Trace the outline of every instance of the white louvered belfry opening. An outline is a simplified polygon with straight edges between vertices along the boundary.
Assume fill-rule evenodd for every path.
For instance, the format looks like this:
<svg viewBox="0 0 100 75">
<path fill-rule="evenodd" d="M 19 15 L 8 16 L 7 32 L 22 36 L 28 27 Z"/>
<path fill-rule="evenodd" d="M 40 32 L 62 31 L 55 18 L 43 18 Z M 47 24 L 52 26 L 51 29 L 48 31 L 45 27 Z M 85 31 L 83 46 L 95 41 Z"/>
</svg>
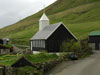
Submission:
<svg viewBox="0 0 100 75">
<path fill-rule="evenodd" d="M 45 48 L 45 41 L 43 40 L 36 40 L 32 41 L 32 47 L 36 48 L 34 47 L 38 48 L 37 47 L 41 48 Z"/>
</svg>

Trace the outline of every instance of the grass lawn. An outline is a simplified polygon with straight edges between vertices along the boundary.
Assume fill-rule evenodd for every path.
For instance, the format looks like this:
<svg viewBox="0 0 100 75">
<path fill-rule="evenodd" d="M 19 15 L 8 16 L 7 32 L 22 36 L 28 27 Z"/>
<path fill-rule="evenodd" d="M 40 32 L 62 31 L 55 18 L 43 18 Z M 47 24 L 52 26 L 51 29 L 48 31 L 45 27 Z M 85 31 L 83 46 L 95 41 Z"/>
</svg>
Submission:
<svg viewBox="0 0 100 75">
<path fill-rule="evenodd" d="M 28 73 L 32 75 L 34 75 L 34 72 L 37 72 L 39 74 L 37 75 L 42 75 L 42 72 L 41 71 L 37 71 L 35 68 L 28 66 L 24 66 L 26 67 L 19 68 L 18 75 L 26 75 L 24 74 Z"/>
<path fill-rule="evenodd" d="M 17 55 L 3 55 L 1 56 L 0 57 L 0 65 L 10 66 L 12 64 L 16 61 L 22 56 L 20 54 L 17 58 Z"/>
<path fill-rule="evenodd" d="M 54 54 L 40 53 L 39 54 L 25 55 L 24 54 L 25 58 L 26 58 L 32 63 L 39 63 L 37 62 L 42 63 L 46 62 L 56 59 L 58 59 L 58 56 L 55 54 Z M 14 63 L 20 58 L 24 55 L 19 54 L 17 55 L 4 55 L 0 56 L 0 65 L 10 66 Z"/>
</svg>

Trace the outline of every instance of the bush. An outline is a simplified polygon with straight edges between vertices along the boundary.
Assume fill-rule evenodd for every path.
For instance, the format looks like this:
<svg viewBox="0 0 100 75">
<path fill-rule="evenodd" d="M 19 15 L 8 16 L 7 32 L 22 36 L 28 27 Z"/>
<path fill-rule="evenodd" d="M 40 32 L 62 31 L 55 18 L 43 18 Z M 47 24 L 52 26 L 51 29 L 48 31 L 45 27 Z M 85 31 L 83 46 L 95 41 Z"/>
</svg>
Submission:
<svg viewBox="0 0 100 75">
<path fill-rule="evenodd" d="M 63 42 L 63 43 L 60 49 L 62 52 L 77 52 L 81 50 L 81 47 L 80 42 L 75 42 L 74 40 L 71 40 L 67 41 Z"/>
<path fill-rule="evenodd" d="M 81 41 L 82 49 L 81 54 L 88 55 L 93 53 L 91 46 L 90 48 L 88 44 L 88 39 L 84 39 L 82 40 Z M 80 56 L 81 56 L 81 55 L 80 54 Z"/>
<path fill-rule="evenodd" d="M 83 40 L 76 42 L 73 40 L 71 40 L 63 42 L 63 43 L 60 49 L 62 52 L 73 52 L 79 56 L 77 57 L 81 57 L 86 56 L 90 54 L 92 54 L 92 50 L 89 46 L 88 43 L 88 39 L 84 39 L 86 40 Z"/>
</svg>

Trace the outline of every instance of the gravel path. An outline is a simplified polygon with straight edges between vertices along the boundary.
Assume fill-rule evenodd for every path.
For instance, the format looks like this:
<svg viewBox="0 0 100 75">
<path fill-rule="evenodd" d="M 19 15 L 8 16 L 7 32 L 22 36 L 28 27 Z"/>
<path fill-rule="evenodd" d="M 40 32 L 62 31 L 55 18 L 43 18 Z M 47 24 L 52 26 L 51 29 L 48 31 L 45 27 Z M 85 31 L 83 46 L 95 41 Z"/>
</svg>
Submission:
<svg viewBox="0 0 100 75">
<path fill-rule="evenodd" d="M 23 53 L 23 50 L 13 45 L 14 51 L 16 53 Z"/>
<path fill-rule="evenodd" d="M 68 62 L 64 62 L 59 65 L 58 65 L 48 73 L 46 74 L 49 75 L 100 75 L 100 52 L 98 51 L 99 52 L 95 52 L 95 54 L 89 57 L 82 60 L 75 61 L 71 62 L 73 61 Z"/>
</svg>

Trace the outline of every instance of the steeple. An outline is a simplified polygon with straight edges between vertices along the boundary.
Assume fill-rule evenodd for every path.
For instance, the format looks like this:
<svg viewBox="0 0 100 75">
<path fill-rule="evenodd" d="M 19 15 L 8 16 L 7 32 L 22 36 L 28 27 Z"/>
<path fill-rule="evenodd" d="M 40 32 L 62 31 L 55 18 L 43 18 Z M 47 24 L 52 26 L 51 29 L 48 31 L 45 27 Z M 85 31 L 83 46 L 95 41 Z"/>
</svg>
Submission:
<svg viewBox="0 0 100 75">
<path fill-rule="evenodd" d="M 44 28 L 49 25 L 49 19 L 44 12 L 43 14 L 39 21 L 39 31 L 43 29 Z"/>
</svg>

